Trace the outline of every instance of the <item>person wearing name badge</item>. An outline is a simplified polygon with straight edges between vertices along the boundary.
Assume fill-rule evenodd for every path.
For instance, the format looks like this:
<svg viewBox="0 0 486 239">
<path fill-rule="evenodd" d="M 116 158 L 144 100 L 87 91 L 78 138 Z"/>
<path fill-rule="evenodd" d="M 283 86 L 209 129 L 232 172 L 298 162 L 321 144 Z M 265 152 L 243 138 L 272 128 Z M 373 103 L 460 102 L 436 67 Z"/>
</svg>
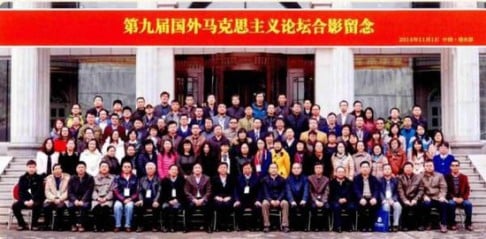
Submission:
<svg viewBox="0 0 486 239">
<path fill-rule="evenodd" d="M 159 231 L 160 225 L 159 221 L 160 215 L 160 206 L 159 202 L 160 194 L 160 181 L 156 173 L 156 165 L 152 162 L 150 162 L 145 165 L 147 175 L 141 178 L 138 183 L 138 200 L 135 204 L 135 208 L 137 219 L 137 226 L 138 224 L 137 232 L 142 232 L 145 226 L 143 221 L 144 217 L 144 214 L 151 210 L 152 212 L 151 221 L 152 231 L 155 232 Z"/>
<path fill-rule="evenodd" d="M 110 166 L 108 162 L 102 161 L 99 165 L 99 171 L 98 175 L 94 177 L 94 187 L 92 197 L 92 211 L 94 218 L 94 225 L 93 232 L 99 232 L 97 231 L 103 232 L 108 229 L 107 222 L 112 221 L 110 216 L 113 203 L 113 195 L 114 183 L 115 176 L 110 173 Z"/>
<path fill-rule="evenodd" d="M 201 164 L 197 163 L 193 166 L 193 174 L 187 177 L 184 189 L 188 203 L 186 210 L 186 225 L 185 232 L 187 232 L 187 228 L 190 224 L 192 216 L 197 209 L 201 210 L 205 216 L 205 227 L 208 233 L 212 233 L 211 222 L 212 212 L 210 204 L 210 198 L 212 189 L 209 177 L 203 174 L 202 168 Z"/>
<path fill-rule="evenodd" d="M 272 157 L 271 153 L 266 147 L 265 141 L 262 139 L 260 139 L 256 141 L 257 149 L 252 164 L 253 165 L 256 176 L 261 179 L 267 175 L 269 166 L 272 162 Z"/>
<path fill-rule="evenodd" d="M 218 228 L 221 224 L 225 224 L 227 232 L 231 230 L 231 229 L 226 222 L 230 222 L 231 220 L 230 216 L 233 211 L 233 207 L 235 190 L 235 186 L 234 177 L 228 174 L 228 164 L 224 162 L 221 162 L 218 167 L 218 175 L 211 179 L 211 187 L 212 191 L 211 194 L 212 200 L 212 204 L 217 213 L 217 218 L 216 224 Z"/>
<path fill-rule="evenodd" d="M 185 193 L 184 191 L 185 181 L 184 177 L 179 173 L 179 169 L 177 165 L 173 164 L 174 165 L 169 166 L 169 170 L 167 176 L 162 179 L 160 187 L 160 199 L 162 207 L 163 223 L 162 231 L 165 232 L 169 231 L 171 232 L 175 232 L 177 219 L 179 213 L 183 210 L 186 203 Z"/>
<path fill-rule="evenodd" d="M 318 210 L 322 209 L 325 215 L 329 215 L 329 205 L 328 200 L 330 187 L 329 186 L 330 181 L 329 178 L 323 175 L 324 171 L 324 165 L 318 161 L 314 166 L 314 173 L 308 177 L 309 191 L 309 197 L 310 195 L 309 201 L 312 215 L 317 215 Z M 318 231 L 323 227 L 316 227 L 316 231 Z"/>
<path fill-rule="evenodd" d="M 21 210 L 27 208 L 32 210 L 32 230 L 38 230 L 38 220 L 42 207 L 42 200 L 44 196 L 43 187 L 43 177 L 35 172 L 37 171 L 37 163 L 33 160 L 29 160 L 26 165 L 26 172 L 19 179 L 18 184 L 19 196 L 19 200 L 15 202 L 12 206 L 12 208 L 14 215 L 17 220 L 18 224 L 17 230 L 20 231 L 27 229 L 27 225 L 23 218 Z"/>
<path fill-rule="evenodd" d="M 68 184 L 68 196 L 69 200 L 68 207 L 69 214 L 71 227 L 71 232 L 77 232 L 75 231 L 83 232 L 85 231 L 85 227 L 87 223 L 87 218 L 90 207 L 91 209 L 92 194 L 94 186 L 94 178 L 87 171 L 86 163 L 83 161 L 79 161 L 76 167 L 76 174 L 71 177 Z M 79 212 L 79 216 L 76 215 L 77 210 Z"/>
<path fill-rule="evenodd" d="M 46 229 L 50 226 L 52 217 L 52 211 L 56 209 L 57 221 L 56 219 L 57 225 L 52 226 L 54 230 L 61 229 L 59 222 L 63 222 L 64 211 L 66 210 L 66 205 L 68 197 L 68 184 L 70 177 L 70 175 L 63 172 L 60 164 L 54 164 L 52 168 L 52 174 L 46 177 L 46 182 L 44 191 L 45 195 L 45 198 L 43 206 L 44 214 L 44 224 Z"/>
<path fill-rule="evenodd" d="M 125 223 L 124 227 L 126 232 L 131 232 L 132 220 L 133 216 L 134 204 L 138 199 L 138 195 L 137 190 L 138 183 L 137 176 L 132 173 L 132 169 L 133 167 L 131 162 L 125 161 L 122 165 L 122 173 L 116 177 L 115 182 L 115 187 L 114 191 L 115 199 L 114 209 L 115 219 L 115 227 L 114 231 L 118 233 L 121 229 L 122 219 L 123 214 L 125 217 Z"/>
<path fill-rule="evenodd" d="M 402 211 L 402 207 L 399 201 L 398 192 L 398 177 L 393 176 L 390 164 L 383 164 L 383 177 L 379 179 L 381 192 L 382 206 L 382 210 L 389 213 L 393 210 L 393 223 L 391 231 L 398 232 L 399 223 L 401 216 Z"/>
<path fill-rule="evenodd" d="M 243 217 L 245 210 L 251 210 L 252 214 L 251 215 L 250 223 L 246 223 L 246 228 L 250 230 L 250 231 L 255 229 L 258 227 L 256 223 L 261 216 L 261 203 L 259 199 L 260 185 L 259 179 L 257 175 L 253 172 L 253 168 L 251 163 L 244 163 L 242 166 L 242 174 L 238 176 L 238 181 L 237 179 L 236 186 L 235 201 L 233 207 L 235 208 L 238 226 L 241 229 Z"/>
</svg>

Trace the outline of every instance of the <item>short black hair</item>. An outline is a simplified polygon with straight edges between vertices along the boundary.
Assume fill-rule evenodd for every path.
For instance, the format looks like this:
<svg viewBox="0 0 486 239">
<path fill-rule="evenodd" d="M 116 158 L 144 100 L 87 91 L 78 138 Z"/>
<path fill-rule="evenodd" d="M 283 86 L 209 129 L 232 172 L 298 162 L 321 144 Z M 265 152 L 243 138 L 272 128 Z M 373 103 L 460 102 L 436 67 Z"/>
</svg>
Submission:
<svg viewBox="0 0 486 239">
<path fill-rule="evenodd" d="M 36 161 L 34 160 L 28 160 L 26 164 L 26 166 L 33 165 L 37 165 Z"/>
<path fill-rule="evenodd" d="M 86 167 L 86 163 L 83 161 L 79 161 L 76 165 L 76 167 L 80 165 L 84 165 L 82 166 Z"/>
<path fill-rule="evenodd" d="M 114 100 L 112 105 L 119 104 L 123 106 L 123 104 L 121 100 L 119 99 L 115 99 L 117 100 Z"/>
<path fill-rule="evenodd" d="M 368 161 L 363 161 L 359 164 L 361 168 L 364 164 L 368 164 L 366 165 L 370 166 L 370 162 Z"/>
</svg>

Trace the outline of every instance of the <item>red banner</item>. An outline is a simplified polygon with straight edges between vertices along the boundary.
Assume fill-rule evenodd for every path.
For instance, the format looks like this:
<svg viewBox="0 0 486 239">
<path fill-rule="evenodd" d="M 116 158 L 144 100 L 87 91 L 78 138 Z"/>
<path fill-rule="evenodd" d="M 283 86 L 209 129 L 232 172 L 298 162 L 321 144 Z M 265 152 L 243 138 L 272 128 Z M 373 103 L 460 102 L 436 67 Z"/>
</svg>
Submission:
<svg viewBox="0 0 486 239">
<path fill-rule="evenodd" d="M 0 45 L 7 46 L 138 46 L 148 45 L 159 46 L 397 46 L 431 46 L 486 45 L 486 10 L 441 10 L 316 10 L 197 10 L 0 10 Z"/>
</svg>

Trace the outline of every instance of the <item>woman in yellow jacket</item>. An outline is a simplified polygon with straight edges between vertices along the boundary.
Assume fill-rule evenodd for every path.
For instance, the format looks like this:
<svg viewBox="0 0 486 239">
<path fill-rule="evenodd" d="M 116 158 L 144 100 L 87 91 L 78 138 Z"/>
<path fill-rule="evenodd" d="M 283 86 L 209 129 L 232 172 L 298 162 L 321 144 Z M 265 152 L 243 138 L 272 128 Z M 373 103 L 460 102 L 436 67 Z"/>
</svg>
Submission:
<svg viewBox="0 0 486 239">
<path fill-rule="evenodd" d="M 275 141 L 274 144 L 274 148 L 271 150 L 272 160 L 273 163 L 277 164 L 278 168 L 278 174 L 284 178 L 287 178 L 290 173 L 290 157 L 288 153 L 282 148 L 282 143 L 279 141 Z"/>
</svg>

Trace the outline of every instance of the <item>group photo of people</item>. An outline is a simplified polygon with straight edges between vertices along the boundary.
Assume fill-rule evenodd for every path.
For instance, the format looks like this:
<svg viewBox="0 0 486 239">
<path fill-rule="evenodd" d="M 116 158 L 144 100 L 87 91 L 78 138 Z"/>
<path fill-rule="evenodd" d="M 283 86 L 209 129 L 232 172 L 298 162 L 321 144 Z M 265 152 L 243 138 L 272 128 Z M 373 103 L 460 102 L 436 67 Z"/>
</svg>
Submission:
<svg viewBox="0 0 486 239">
<path fill-rule="evenodd" d="M 383 232 L 438 230 L 443 233 L 458 230 L 458 223 L 465 230 L 472 231 L 472 205 L 469 200 L 470 188 L 468 177 L 460 172 L 460 162 L 454 155 L 448 142 L 440 130 L 430 131 L 419 104 L 409 109 L 390 108 L 388 116 L 376 116 L 372 107 L 365 107 L 366 102 L 343 100 L 339 102 L 339 112 L 326 112 L 319 105 L 308 100 L 301 102 L 288 102 L 285 94 L 279 94 L 275 102 L 269 102 L 263 92 L 256 92 L 250 105 L 240 105 L 240 95 L 232 95 L 231 104 L 217 103 L 215 95 L 208 95 L 205 102 L 197 102 L 193 95 L 184 95 L 184 102 L 180 102 L 164 90 L 160 95 L 160 102 L 147 103 L 143 97 L 137 97 L 135 104 L 118 100 L 107 103 L 100 94 L 93 97 L 92 108 L 83 109 L 80 104 L 74 104 L 68 117 L 55 120 L 51 130 L 35 156 L 26 163 L 26 171 L 14 186 L 20 197 L 11 207 L 18 223 L 17 230 L 36 230 L 113 232 L 187 232 L 203 230 L 207 232 L 244 230 L 265 232 L 280 231 L 287 233 L 292 231 Z M 32 210 L 32 221 L 26 221 L 22 215 L 24 209 Z M 464 210 L 463 222 L 456 219 L 456 209 Z"/>
</svg>

